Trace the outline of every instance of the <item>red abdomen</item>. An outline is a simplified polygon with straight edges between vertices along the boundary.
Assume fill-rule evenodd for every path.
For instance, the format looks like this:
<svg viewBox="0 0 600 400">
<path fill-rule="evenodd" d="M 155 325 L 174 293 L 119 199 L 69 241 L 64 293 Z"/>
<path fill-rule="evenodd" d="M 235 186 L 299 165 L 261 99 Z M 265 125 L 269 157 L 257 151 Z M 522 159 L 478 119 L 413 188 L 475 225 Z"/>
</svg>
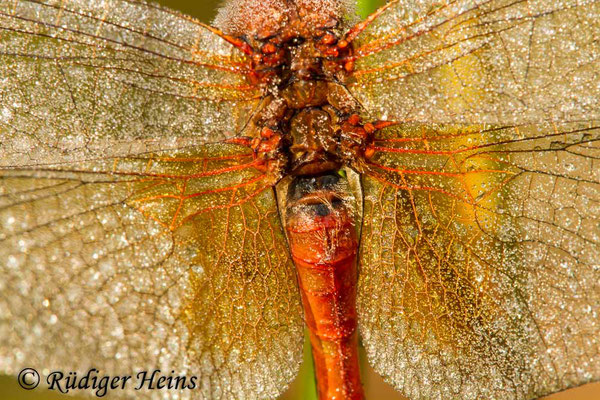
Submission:
<svg viewBox="0 0 600 400">
<path fill-rule="evenodd" d="M 306 320 L 309 330 L 317 378 L 317 386 L 320 399 L 364 399 L 360 378 L 357 351 L 357 326 L 356 305 L 358 240 L 355 225 L 354 202 L 347 200 L 348 194 L 340 177 L 333 174 L 326 174 L 316 177 L 297 177 L 290 186 L 286 217 L 286 228 L 291 251 L 297 271 Z"/>
</svg>

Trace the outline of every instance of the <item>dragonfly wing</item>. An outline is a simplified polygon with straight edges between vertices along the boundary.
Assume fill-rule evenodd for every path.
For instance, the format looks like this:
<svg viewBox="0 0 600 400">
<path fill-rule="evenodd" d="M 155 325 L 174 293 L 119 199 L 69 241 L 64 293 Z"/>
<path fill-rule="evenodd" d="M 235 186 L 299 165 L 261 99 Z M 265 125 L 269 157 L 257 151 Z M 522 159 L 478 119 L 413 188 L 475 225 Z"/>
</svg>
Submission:
<svg viewBox="0 0 600 400">
<path fill-rule="evenodd" d="M 555 2 L 543 0 L 507 1 L 456 1 L 438 3 L 393 1 L 357 39 L 355 73 L 348 86 L 373 116 L 401 124 L 377 133 L 371 157 L 355 167 L 363 172 L 365 203 L 358 304 L 360 327 L 371 362 L 389 381 L 413 398 L 464 398 L 529 399 L 600 378 L 599 316 L 600 249 L 598 151 L 598 69 L 599 2 Z"/>
<path fill-rule="evenodd" d="M 239 133 L 256 104 L 256 92 L 244 75 L 246 60 L 235 49 L 194 21 L 145 3 L 133 1 L 69 2 L 1 1 L 0 6 L 0 268 L 0 307 L 2 311 L 0 369 L 4 373 L 15 373 L 25 366 L 39 369 L 86 372 L 92 366 L 104 374 L 130 375 L 159 368 L 164 375 L 197 375 L 196 390 L 146 391 L 147 397 L 272 398 L 282 391 L 295 374 L 301 359 L 303 327 L 294 271 L 286 248 L 271 185 L 247 148 L 232 144 L 214 143 Z M 131 396 L 139 396 L 130 385 Z"/>
<path fill-rule="evenodd" d="M 0 271 L 3 277 L 0 292 L 2 350 L 0 368 L 4 373 L 15 373 L 24 367 L 85 371 L 93 366 L 103 373 L 130 375 L 159 368 L 166 374 L 197 376 L 196 390 L 153 391 L 155 396 L 191 396 L 200 393 L 203 398 L 274 398 L 296 374 L 301 358 L 303 335 L 302 315 L 294 273 L 278 217 L 273 190 L 263 182 L 264 173 L 254 168 L 251 154 L 235 145 L 207 145 L 183 152 L 142 156 L 100 162 L 51 166 L 41 169 L 0 169 Z"/>
<path fill-rule="evenodd" d="M 536 123 L 542 120 L 566 121 L 598 119 L 600 114 L 598 107 L 600 59 L 598 40 L 600 33 L 600 2 L 592 0 L 586 1 L 571 0 L 558 2 L 550 0 L 493 0 L 421 1 L 401 0 L 392 2 L 355 41 L 355 69 L 348 87 L 375 118 L 405 122 L 440 123 L 472 123 L 513 124 Z"/>
<path fill-rule="evenodd" d="M 600 163 L 600 122 L 516 126 L 512 127 L 409 125 L 389 128 L 377 134 L 375 155 L 363 164 L 364 209 L 358 295 L 359 326 L 371 364 L 391 383 L 413 399 L 530 399 L 600 378 Z"/>
<path fill-rule="evenodd" d="M 218 141 L 238 134 L 256 106 L 258 90 L 247 82 L 247 61 L 240 52 L 196 22 L 167 10 L 136 1 L 112 1 L 96 2 L 72 0 L 60 2 L 50 2 L 1 0 L 0 5 L 0 126 L 2 130 L 1 163 L 5 165 L 20 165 L 126 155 L 136 152 L 163 150 L 193 144 Z M 36 153 L 30 154 L 30 148 L 36 148 Z"/>
</svg>

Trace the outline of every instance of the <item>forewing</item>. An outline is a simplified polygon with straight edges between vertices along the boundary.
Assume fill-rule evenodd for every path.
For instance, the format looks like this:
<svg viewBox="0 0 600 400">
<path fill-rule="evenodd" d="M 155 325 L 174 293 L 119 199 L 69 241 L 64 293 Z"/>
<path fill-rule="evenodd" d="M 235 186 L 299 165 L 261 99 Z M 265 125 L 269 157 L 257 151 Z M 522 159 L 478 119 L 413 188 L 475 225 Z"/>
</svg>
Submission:
<svg viewBox="0 0 600 400">
<path fill-rule="evenodd" d="M 14 373 L 27 366 L 39 370 L 86 371 L 93 366 L 108 375 L 131 375 L 160 368 L 164 374 L 198 376 L 195 390 L 148 391 L 145 396 L 196 398 L 274 398 L 295 375 L 301 358 L 303 326 L 293 267 L 288 256 L 272 189 L 263 181 L 264 173 L 256 168 L 251 154 L 237 146 L 207 145 L 190 151 L 40 169 L 0 170 L 0 270 L 1 350 L 0 371 Z"/>
<path fill-rule="evenodd" d="M 257 91 L 246 78 L 248 61 L 232 46 L 197 22 L 156 6 L 136 1 L 23 1 L 1 0 L 0 5 L 0 127 L 2 134 L 1 165 L 34 164 L 115 156 L 180 147 L 185 145 L 217 141 L 238 134 L 256 106 Z"/>
<path fill-rule="evenodd" d="M 374 156 L 356 167 L 363 169 L 364 224 L 362 229 L 358 301 L 359 325 L 370 362 L 387 380 L 413 399 L 530 399 L 600 378 L 600 123 L 598 122 L 529 125 L 517 127 L 404 125 L 377 133 Z"/>
<path fill-rule="evenodd" d="M 354 71 L 348 83 L 349 89 L 374 117 L 401 122 L 523 124 L 543 121 L 568 121 L 598 119 L 600 115 L 598 107 L 600 72 L 600 3 L 595 0 L 465 0 L 423 1 L 400 0 L 392 2 L 355 40 Z"/>
</svg>

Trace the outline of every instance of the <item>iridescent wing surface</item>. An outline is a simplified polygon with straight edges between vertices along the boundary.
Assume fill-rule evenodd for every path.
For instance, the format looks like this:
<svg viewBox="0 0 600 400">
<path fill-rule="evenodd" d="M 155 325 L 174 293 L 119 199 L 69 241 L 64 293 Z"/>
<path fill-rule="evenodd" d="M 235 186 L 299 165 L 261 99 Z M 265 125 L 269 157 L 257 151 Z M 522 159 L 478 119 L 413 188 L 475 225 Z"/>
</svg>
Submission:
<svg viewBox="0 0 600 400">
<path fill-rule="evenodd" d="M 425 5 L 420 1 L 412 10 L 405 2 L 393 2 L 358 39 L 355 77 L 349 88 L 375 117 L 391 119 L 399 124 L 376 133 L 372 157 L 355 167 L 363 172 L 364 209 L 358 303 L 361 334 L 371 363 L 389 382 L 413 399 L 528 399 L 600 379 L 600 126 L 597 104 L 600 100 L 599 60 L 600 6 L 597 2 L 495 1 L 455 1 Z"/>
<path fill-rule="evenodd" d="M 0 300 L 0 371 L 12 374 L 27 366 L 42 370 L 84 371 L 93 366 L 105 374 L 130 374 L 159 367 L 167 374 L 198 376 L 195 390 L 146 391 L 145 396 L 171 396 L 203 398 L 274 398 L 295 375 L 302 356 L 303 326 L 293 267 L 288 256 L 272 190 L 247 147 L 223 143 L 223 139 L 239 134 L 259 99 L 245 75 L 247 60 L 221 38 L 207 32 L 202 25 L 165 9 L 135 1 L 72 1 L 0 1 Z"/>
</svg>

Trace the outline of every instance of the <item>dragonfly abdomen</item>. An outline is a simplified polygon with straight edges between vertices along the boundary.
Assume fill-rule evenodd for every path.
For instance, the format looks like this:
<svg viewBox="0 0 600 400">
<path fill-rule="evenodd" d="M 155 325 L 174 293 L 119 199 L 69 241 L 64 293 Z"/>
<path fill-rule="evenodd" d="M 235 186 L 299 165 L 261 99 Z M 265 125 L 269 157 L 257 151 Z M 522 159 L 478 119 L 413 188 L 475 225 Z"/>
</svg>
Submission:
<svg viewBox="0 0 600 400">
<path fill-rule="evenodd" d="M 360 399 L 364 397 L 360 380 L 357 346 L 357 319 L 356 310 L 358 237 L 356 229 L 356 216 L 354 199 L 348 196 L 347 181 L 332 171 L 314 176 L 299 176 L 294 178 L 288 190 L 286 210 L 286 229 L 292 255 L 296 267 L 306 321 L 309 331 L 320 399 Z"/>
</svg>

